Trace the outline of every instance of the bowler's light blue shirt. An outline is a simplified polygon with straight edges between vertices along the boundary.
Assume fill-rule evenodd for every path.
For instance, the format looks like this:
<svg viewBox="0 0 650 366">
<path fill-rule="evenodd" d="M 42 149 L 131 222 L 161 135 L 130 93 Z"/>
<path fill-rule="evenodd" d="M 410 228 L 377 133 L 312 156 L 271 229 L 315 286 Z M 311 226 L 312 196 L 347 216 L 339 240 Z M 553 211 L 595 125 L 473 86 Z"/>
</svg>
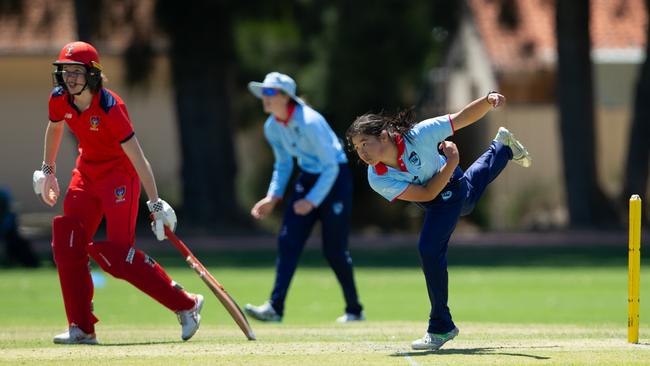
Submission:
<svg viewBox="0 0 650 366">
<path fill-rule="evenodd" d="M 324 200 L 335 182 L 339 172 L 339 164 L 347 162 L 347 158 L 339 140 L 323 116 L 308 105 L 297 104 L 287 124 L 280 122 L 271 114 L 267 119 L 264 126 L 265 136 L 272 148 L 275 158 L 274 169 L 267 195 L 277 197 L 282 197 L 292 173 L 293 167 L 293 158 L 297 158 L 297 163 L 300 169 L 308 173 L 320 175 L 312 189 L 307 194 L 305 198 L 317 206 Z"/>
<path fill-rule="evenodd" d="M 438 152 L 438 144 L 454 133 L 453 123 L 449 114 L 421 121 L 415 125 L 404 135 L 397 139 L 398 151 L 403 152 L 397 157 L 402 169 L 395 169 L 381 163 L 374 166 L 368 166 L 368 177 L 369 185 L 378 193 L 388 200 L 393 201 L 405 191 L 409 184 L 423 185 L 427 182 L 439 171 L 446 161 L 445 157 Z"/>
</svg>

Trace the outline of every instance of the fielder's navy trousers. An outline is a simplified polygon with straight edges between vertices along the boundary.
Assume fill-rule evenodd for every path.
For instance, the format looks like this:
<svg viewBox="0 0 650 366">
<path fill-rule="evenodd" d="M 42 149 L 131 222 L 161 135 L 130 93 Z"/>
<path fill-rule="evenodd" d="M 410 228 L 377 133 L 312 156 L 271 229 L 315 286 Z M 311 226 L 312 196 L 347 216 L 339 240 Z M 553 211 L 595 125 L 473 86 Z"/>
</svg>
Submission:
<svg viewBox="0 0 650 366">
<path fill-rule="evenodd" d="M 448 243 L 460 216 L 468 214 L 472 211 L 488 184 L 494 180 L 512 158 L 512 152 L 510 148 L 493 140 L 487 151 L 482 155 L 463 173 L 462 169 L 457 167 L 449 183 L 433 201 L 416 204 L 425 210 L 424 224 L 420 234 L 418 247 L 431 305 L 428 332 L 439 334 L 448 332 L 455 328 L 448 305 L 448 284 L 447 255 Z"/>
<path fill-rule="evenodd" d="M 317 220 L 321 221 L 322 237 L 322 249 L 325 257 L 341 285 L 346 305 L 344 312 L 359 315 L 363 308 L 359 302 L 353 274 L 352 260 L 348 250 L 348 239 L 352 200 L 352 183 L 350 171 L 347 164 L 340 164 L 338 177 L 329 193 L 321 204 L 306 216 L 301 216 L 294 213 L 293 206 L 294 202 L 305 197 L 316 182 L 320 175 L 301 172 L 296 180 L 291 197 L 286 204 L 283 221 L 278 240 L 278 254 L 276 262 L 276 277 L 270 300 L 273 307 L 279 315 L 283 315 L 285 299 L 300 256 L 312 229 Z"/>
</svg>

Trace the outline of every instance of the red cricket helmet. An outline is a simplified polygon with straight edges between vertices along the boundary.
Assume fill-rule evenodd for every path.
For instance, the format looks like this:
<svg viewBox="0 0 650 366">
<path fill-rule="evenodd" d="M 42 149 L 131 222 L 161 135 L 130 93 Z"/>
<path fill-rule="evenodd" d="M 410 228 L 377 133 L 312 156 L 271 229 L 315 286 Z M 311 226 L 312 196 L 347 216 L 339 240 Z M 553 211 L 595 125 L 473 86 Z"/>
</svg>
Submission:
<svg viewBox="0 0 650 366">
<path fill-rule="evenodd" d="M 88 86 L 92 90 L 101 85 L 102 75 L 101 77 L 102 67 L 99 61 L 99 56 L 97 50 L 89 43 L 79 41 L 75 41 L 67 44 L 62 48 L 57 59 L 53 64 L 57 67 L 54 73 L 54 84 L 66 88 L 62 75 L 63 65 L 81 65 L 85 67 L 87 72 L 87 83 L 83 90 Z"/>
<path fill-rule="evenodd" d="M 102 69 L 99 61 L 99 57 L 98 53 L 94 47 L 88 43 L 79 41 L 66 44 L 61 50 L 57 59 L 53 64 L 58 66 L 59 65 L 74 64 L 83 65 L 90 69 L 91 68 L 96 68 L 100 70 Z"/>
</svg>

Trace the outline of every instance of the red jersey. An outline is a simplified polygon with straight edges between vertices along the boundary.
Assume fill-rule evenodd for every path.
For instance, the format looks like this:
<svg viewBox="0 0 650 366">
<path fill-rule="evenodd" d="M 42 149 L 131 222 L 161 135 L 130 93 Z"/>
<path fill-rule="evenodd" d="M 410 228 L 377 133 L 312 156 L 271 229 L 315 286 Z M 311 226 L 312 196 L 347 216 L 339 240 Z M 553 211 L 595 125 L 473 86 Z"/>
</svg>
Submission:
<svg viewBox="0 0 650 366">
<path fill-rule="evenodd" d="M 135 170 L 120 144 L 127 141 L 134 136 L 134 130 L 124 103 L 118 95 L 109 89 L 103 88 L 93 97 L 90 105 L 85 111 L 81 112 L 74 103 L 72 98 L 61 86 L 53 88 L 49 101 L 49 121 L 54 122 L 65 121 L 78 140 L 79 156 L 76 163 L 76 168 L 83 174 L 92 180 L 100 178 L 106 175 L 115 168 L 121 167 L 135 174 Z"/>
</svg>

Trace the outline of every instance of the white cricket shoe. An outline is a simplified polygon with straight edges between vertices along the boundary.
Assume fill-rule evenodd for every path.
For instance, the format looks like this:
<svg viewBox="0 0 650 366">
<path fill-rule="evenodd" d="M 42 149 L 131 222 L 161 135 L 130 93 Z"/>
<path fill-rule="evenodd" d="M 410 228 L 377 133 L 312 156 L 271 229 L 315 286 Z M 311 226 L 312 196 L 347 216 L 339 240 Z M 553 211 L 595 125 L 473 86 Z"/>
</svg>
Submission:
<svg viewBox="0 0 650 366">
<path fill-rule="evenodd" d="M 272 306 L 269 300 L 263 304 L 259 306 L 255 306 L 250 304 L 245 304 L 244 310 L 247 314 L 256 319 L 261 321 L 270 322 L 281 322 L 282 316 L 278 314 Z"/>
<path fill-rule="evenodd" d="M 181 337 L 183 341 L 187 341 L 196 333 L 199 328 L 201 318 L 200 314 L 204 301 L 204 297 L 200 294 L 191 295 L 195 300 L 195 306 L 188 310 L 176 312 L 178 320 L 182 327 L 182 333 Z"/>
<path fill-rule="evenodd" d="M 98 344 L 95 333 L 88 334 L 75 325 L 71 325 L 67 331 L 58 335 L 53 338 L 53 342 L 56 344 L 85 344 L 94 345 Z"/>
<path fill-rule="evenodd" d="M 416 340 L 412 342 L 412 348 L 415 350 L 424 350 L 435 351 L 439 349 L 447 342 L 451 340 L 456 337 L 459 333 L 459 329 L 456 327 L 447 333 L 441 334 L 426 333 L 421 339 Z"/>
<path fill-rule="evenodd" d="M 350 313 L 346 313 L 343 315 L 337 318 L 336 321 L 338 323 L 345 323 L 358 321 L 362 321 L 366 320 L 364 315 L 362 311 L 359 315 L 354 314 Z"/>
<path fill-rule="evenodd" d="M 513 161 L 518 164 L 524 167 L 530 167 L 532 163 L 532 159 L 529 153 L 525 147 L 520 143 L 510 131 L 503 127 L 500 127 L 494 139 L 494 140 L 499 142 L 511 148 L 513 155 Z"/>
</svg>

